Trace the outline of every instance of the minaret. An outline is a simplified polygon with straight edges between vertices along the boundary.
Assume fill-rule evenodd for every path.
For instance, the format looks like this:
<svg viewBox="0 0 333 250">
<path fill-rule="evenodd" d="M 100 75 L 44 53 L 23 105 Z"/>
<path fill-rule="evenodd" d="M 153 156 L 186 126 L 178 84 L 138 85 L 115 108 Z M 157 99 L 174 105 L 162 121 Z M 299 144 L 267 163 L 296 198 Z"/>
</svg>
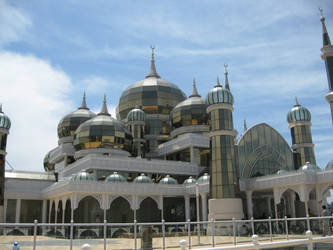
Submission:
<svg viewBox="0 0 333 250">
<path fill-rule="evenodd" d="M 5 158 L 6 154 L 7 136 L 9 132 L 11 125 L 10 119 L 3 113 L 2 109 L 2 105 L 0 103 L 0 223 L 6 222 L 4 220 L 4 201 L 5 181 Z"/>
<path fill-rule="evenodd" d="M 315 164 L 316 163 L 314 151 L 314 144 L 312 143 L 311 124 L 311 115 L 309 110 L 299 104 L 296 97 L 296 103 L 292 109 L 288 112 L 287 119 L 291 133 L 292 141 L 292 148 L 294 152 L 294 163 L 295 169 L 297 169 L 304 165 L 308 162 Z"/>
<path fill-rule="evenodd" d="M 237 133 L 233 126 L 233 106 L 234 100 L 230 90 L 222 87 L 218 78 L 217 83 L 213 89 L 209 91 L 206 99 L 207 109 L 210 118 L 210 131 L 209 135 L 211 142 L 211 198 L 209 201 L 209 215 L 210 219 L 221 220 L 243 217 L 242 200 L 240 199 L 239 182 L 237 172 L 237 162 L 235 150 L 235 140 Z M 225 74 L 226 79 L 225 80 L 229 87 L 228 74 L 227 70 Z M 224 68 L 228 68 L 226 64 Z"/>
<path fill-rule="evenodd" d="M 322 58 L 325 62 L 329 90 L 325 97 L 326 97 L 326 99 L 330 104 L 330 105 L 332 120 L 333 123 L 333 47 L 330 40 L 326 27 L 325 23 L 325 19 L 323 15 L 323 11 L 320 7 L 319 9 L 321 13 L 321 17 L 320 19 L 322 23 L 323 46 L 321 50 L 322 54 L 321 55 Z"/>
<path fill-rule="evenodd" d="M 134 156 L 140 157 L 144 154 L 143 150 L 145 143 L 144 134 L 145 122 L 146 116 L 144 111 L 138 108 L 140 107 L 137 106 L 127 114 L 127 123 L 131 132 L 133 139 L 133 152 L 132 152 Z"/>
</svg>

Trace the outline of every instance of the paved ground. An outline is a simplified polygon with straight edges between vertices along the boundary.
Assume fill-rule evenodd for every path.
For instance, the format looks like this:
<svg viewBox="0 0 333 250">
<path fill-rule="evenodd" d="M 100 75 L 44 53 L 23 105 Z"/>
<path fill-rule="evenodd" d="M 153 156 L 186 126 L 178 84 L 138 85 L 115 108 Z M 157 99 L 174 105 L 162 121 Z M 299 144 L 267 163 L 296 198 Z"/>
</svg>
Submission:
<svg viewBox="0 0 333 250">
<path fill-rule="evenodd" d="M 21 250 L 33 250 L 33 236 L 0 236 L 0 250 L 11 250 L 14 241 L 20 242 Z M 48 250 L 69 249 L 69 240 L 65 239 L 57 239 L 52 237 L 38 236 L 37 239 L 37 250 Z M 113 239 L 107 239 L 107 250 L 116 249 L 134 249 L 134 239 L 118 238 Z M 100 250 L 104 249 L 104 243 L 103 239 L 83 239 L 79 240 L 73 240 L 73 250 L 80 250 L 83 244 L 88 243 L 91 245 L 93 250 Z M 211 236 L 202 236 L 200 239 L 201 246 L 197 245 L 198 243 L 197 236 L 192 236 L 191 239 L 192 244 L 194 249 L 199 248 L 211 247 Z M 179 249 L 179 241 L 183 239 L 189 240 L 189 238 L 185 236 L 166 237 L 166 247 L 171 250 L 174 249 Z M 233 241 L 233 237 L 227 236 L 215 236 L 215 243 L 219 246 L 228 245 L 232 245 Z M 162 238 L 153 238 L 153 248 L 162 248 Z M 249 237 L 237 237 L 237 241 L 247 243 L 251 240 Z M 284 240 L 286 237 L 281 235 L 280 237 L 275 237 L 274 240 Z M 137 248 L 140 249 L 141 245 L 141 239 L 137 239 Z M 319 249 L 324 250 L 333 249 L 332 247 L 322 247 Z M 265 237 L 261 237 L 261 241 L 269 241 L 269 238 Z M 299 247 L 293 250 L 302 250 L 306 248 Z M 298 236 L 291 236 L 288 238 L 300 238 L 299 234 Z"/>
</svg>

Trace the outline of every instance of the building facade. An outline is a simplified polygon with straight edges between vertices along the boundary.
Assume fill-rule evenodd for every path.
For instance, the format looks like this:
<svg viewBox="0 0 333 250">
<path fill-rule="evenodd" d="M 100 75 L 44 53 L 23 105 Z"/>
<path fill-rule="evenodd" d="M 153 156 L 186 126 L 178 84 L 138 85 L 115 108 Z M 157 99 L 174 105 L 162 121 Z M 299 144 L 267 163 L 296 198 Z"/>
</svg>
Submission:
<svg viewBox="0 0 333 250">
<path fill-rule="evenodd" d="M 117 117 L 113 118 L 108 112 L 106 95 L 103 100 L 100 112 L 96 114 L 89 110 L 85 93 L 80 107 L 60 120 L 58 127 L 58 146 L 46 154 L 44 161 L 45 172 L 4 171 L 7 137 L 10 127 L 10 119 L 0 110 L 0 213 L 4 222 L 31 222 L 36 219 L 42 222 L 58 223 L 71 222 L 95 222 L 99 220 L 123 223 L 136 221 L 145 222 L 198 220 L 196 210 L 200 209 L 200 220 L 260 217 L 304 216 L 310 214 L 320 215 L 320 207 L 324 204 L 333 184 L 333 161 L 329 162 L 323 171 L 317 166 L 311 132 L 311 115 L 309 110 L 297 102 L 287 114 L 287 123 L 291 131 L 292 145 L 288 144 L 279 132 L 266 123 L 258 124 L 248 129 L 245 125 L 243 134 L 239 138 L 233 124 L 234 101 L 226 69 L 223 87 L 218 78 L 216 84 L 208 93 L 204 100 L 198 92 L 194 79 L 192 93 L 187 97 L 179 87 L 161 78 L 156 69 L 153 47 L 149 73 L 144 79 L 129 86 L 121 95 L 117 109 Z M 331 46 L 325 23 L 322 16 L 324 46 L 321 54 L 325 61 L 330 91 L 326 96 L 332 108 L 332 83 Z M 200 207 L 195 205 L 196 193 L 199 193 Z"/>
</svg>

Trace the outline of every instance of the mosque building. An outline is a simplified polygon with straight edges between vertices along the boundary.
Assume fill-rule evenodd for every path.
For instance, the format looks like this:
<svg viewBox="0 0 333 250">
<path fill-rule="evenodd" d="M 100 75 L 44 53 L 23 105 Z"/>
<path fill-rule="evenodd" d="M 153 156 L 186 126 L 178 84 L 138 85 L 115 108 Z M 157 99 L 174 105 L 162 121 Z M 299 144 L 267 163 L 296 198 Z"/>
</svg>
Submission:
<svg viewBox="0 0 333 250">
<path fill-rule="evenodd" d="M 311 131 L 311 112 L 296 99 L 295 104 L 287 114 L 286 126 L 290 128 L 292 146 L 288 144 L 279 132 L 266 123 L 257 124 L 248 129 L 244 121 L 244 130 L 240 137 L 233 124 L 234 98 L 226 64 L 224 82 L 218 79 L 204 99 L 198 92 L 194 78 L 192 92 L 188 98 L 180 88 L 164 79 L 157 73 L 153 46 L 150 70 L 144 79 L 129 86 L 121 95 L 117 108 L 117 117 L 111 117 L 107 107 L 107 96 L 103 100 L 100 111 L 97 115 L 88 108 L 85 93 L 78 109 L 62 118 L 58 125 L 58 146 L 46 154 L 44 161 L 45 172 L 5 171 L 6 142 L 11 123 L 0 105 L 0 220 L 4 222 L 28 223 L 36 219 L 41 222 L 67 223 L 73 220 L 78 223 L 96 222 L 96 218 L 116 223 L 142 222 L 177 221 L 197 220 L 197 209 L 200 209 L 200 220 L 222 220 L 234 218 L 258 218 L 263 215 L 281 218 L 282 216 L 299 217 L 309 214 L 319 215 L 333 184 L 333 161 L 329 162 L 324 170 L 317 166 Z M 322 57 L 325 62 L 329 86 L 326 98 L 330 105 L 333 119 L 333 49 L 322 15 L 323 44 Z M 195 201 L 198 192 L 200 200 L 199 208 Z"/>
</svg>

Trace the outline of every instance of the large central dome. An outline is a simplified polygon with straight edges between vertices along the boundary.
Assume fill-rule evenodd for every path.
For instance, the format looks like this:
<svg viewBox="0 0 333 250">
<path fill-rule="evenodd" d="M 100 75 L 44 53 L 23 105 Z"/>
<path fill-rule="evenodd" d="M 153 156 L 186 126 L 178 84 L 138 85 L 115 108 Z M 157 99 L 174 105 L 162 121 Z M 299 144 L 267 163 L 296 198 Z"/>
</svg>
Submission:
<svg viewBox="0 0 333 250">
<path fill-rule="evenodd" d="M 118 114 L 120 119 L 126 119 L 128 112 L 137 106 L 141 109 L 147 114 L 170 114 L 171 110 L 180 102 L 186 98 L 185 94 L 174 84 L 162 79 L 156 72 L 154 57 L 154 53 L 152 53 L 152 57 L 150 71 L 145 79 L 133 84 L 124 91 L 121 96 L 119 102 L 117 109 Z"/>
</svg>

